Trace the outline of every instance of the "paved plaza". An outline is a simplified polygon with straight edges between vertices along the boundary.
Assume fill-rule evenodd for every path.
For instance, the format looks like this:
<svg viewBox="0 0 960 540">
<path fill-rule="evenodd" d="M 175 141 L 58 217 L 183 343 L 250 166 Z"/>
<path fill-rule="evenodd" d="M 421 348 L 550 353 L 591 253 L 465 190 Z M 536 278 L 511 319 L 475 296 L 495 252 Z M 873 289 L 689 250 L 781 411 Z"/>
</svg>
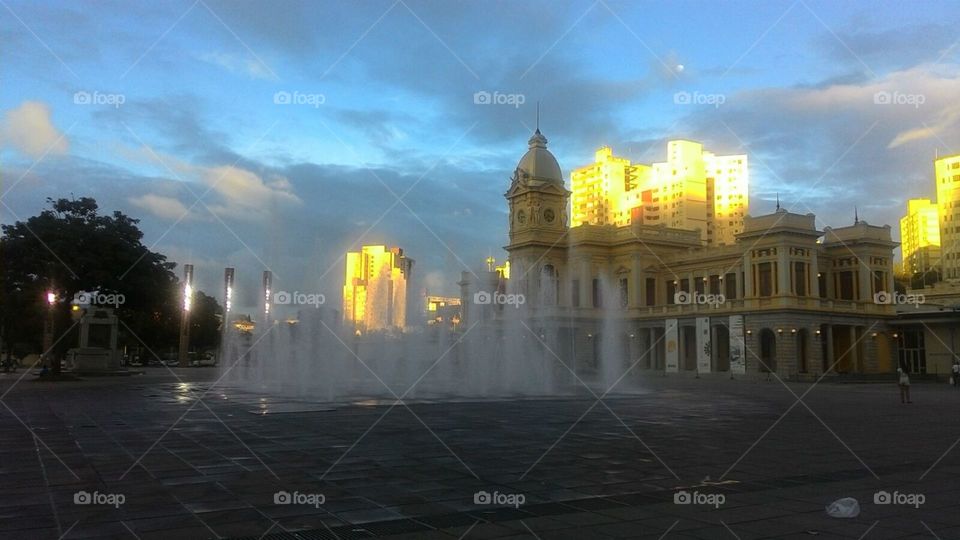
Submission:
<svg viewBox="0 0 960 540">
<path fill-rule="evenodd" d="M 217 368 L 176 369 L 151 368 L 144 375 L 57 383 L 37 382 L 21 373 L 1 375 L 0 472 L 0 538 L 126 538 L 187 540 L 195 538 L 344 539 L 367 538 L 803 538 L 960 538 L 960 414 L 960 393 L 943 384 L 914 384 L 914 404 L 901 406 L 894 384 L 790 383 L 652 376 L 641 380 L 642 392 L 596 399 L 588 393 L 569 398 L 394 404 L 375 400 L 336 405 L 254 393 L 216 384 Z M 862 512 L 854 520 L 828 517 L 823 507 L 842 497 L 856 497 Z M 877 491 L 889 492 L 893 504 L 875 504 Z"/>
</svg>

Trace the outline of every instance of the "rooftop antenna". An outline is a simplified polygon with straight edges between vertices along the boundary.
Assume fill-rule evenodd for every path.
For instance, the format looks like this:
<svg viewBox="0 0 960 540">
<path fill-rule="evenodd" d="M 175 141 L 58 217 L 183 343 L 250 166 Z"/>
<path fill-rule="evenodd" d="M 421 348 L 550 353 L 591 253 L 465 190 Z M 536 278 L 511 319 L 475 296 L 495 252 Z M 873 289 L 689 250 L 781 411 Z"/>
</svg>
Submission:
<svg viewBox="0 0 960 540">
<path fill-rule="evenodd" d="M 778 212 L 781 208 L 780 202 L 779 199 L 779 194 L 777 191 L 776 196 L 776 209 Z"/>
<path fill-rule="evenodd" d="M 854 224 L 858 224 L 859 222 L 858 214 L 858 210 L 856 206 L 855 207 L 855 220 Z"/>
</svg>

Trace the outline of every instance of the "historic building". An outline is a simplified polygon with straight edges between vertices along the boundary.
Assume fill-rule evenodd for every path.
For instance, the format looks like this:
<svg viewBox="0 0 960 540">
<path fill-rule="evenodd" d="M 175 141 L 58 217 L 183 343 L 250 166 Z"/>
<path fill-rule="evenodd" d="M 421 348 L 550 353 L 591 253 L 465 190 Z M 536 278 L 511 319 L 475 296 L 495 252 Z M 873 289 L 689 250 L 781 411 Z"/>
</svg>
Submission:
<svg viewBox="0 0 960 540">
<path fill-rule="evenodd" d="M 604 362 L 622 363 L 616 370 L 634 363 L 639 369 L 753 374 L 773 371 L 783 376 L 812 377 L 827 371 L 842 373 L 894 372 L 897 357 L 896 332 L 890 324 L 896 316 L 893 274 L 893 242 L 889 226 L 876 226 L 859 221 L 849 226 L 817 230 L 813 214 L 800 215 L 779 208 L 773 214 L 743 217 L 743 226 L 729 245 L 708 245 L 701 231 L 640 223 L 618 225 L 582 223 L 571 227 L 568 216 L 571 192 L 565 188 L 562 170 L 547 146 L 547 140 L 537 129 L 514 172 L 506 196 L 509 209 L 509 280 L 492 271 L 480 276 L 465 272 L 460 283 L 465 318 L 498 319 L 520 313 L 525 323 L 565 362 L 586 374 L 610 368 Z M 484 306 L 475 306 L 478 292 L 492 290 L 523 296 L 524 303 L 516 312 L 485 298 Z"/>
</svg>

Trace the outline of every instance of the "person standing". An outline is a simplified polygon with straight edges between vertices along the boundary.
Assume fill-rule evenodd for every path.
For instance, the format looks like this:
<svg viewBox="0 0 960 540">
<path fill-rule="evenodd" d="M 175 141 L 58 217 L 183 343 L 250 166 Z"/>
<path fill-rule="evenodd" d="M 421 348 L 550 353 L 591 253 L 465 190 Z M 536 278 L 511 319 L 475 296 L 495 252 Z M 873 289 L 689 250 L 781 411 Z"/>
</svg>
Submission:
<svg viewBox="0 0 960 540">
<path fill-rule="evenodd" d="M 955 388 L 960 388 L 960 361 L 954 360 L 952 367 L 951 376 L 951 382 Z"/>
<path fill-rule="evenodd" d="M 900 389 L 900 395 L 901 403 L 911 404 L 912 402 L 910 396 L 910 379 L 907 371 L 902 368 L 898 368 L 899 378 L 898 384 Z"/>
</svg>

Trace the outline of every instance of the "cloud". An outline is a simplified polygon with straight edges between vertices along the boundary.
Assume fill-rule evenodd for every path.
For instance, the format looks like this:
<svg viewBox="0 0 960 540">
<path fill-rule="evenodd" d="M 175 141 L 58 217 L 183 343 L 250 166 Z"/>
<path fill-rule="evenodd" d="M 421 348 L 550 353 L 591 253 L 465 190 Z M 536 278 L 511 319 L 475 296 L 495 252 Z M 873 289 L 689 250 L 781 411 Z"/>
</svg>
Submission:
<svg viewBox="0 0 960 540">
<path fill-rule="evenodd" d="M 897 134 L 895 138 L 889 143 L 888 148 L 894 148 L 912 142 L 933 139 L 937 141 L 941 140 L 949 130 L 956 127 L 960 118 L 960 106 L 956 106 L 941 110 L 935 119 L 931 124 L 925 124 L 921 127 L 917 127 L 903 131 Z"/>
<path fill-rule="evenodd" d="M 203 168 L 202 173 L 203 181 L 208 184 L 209 189 L 222 196 L 222 203 L 210 205 L 210 209 L 219 215 L 239 218 L 262 217 L 268 209 L 272 209 L 278 205 L 302 205 L 302 200 L 293 192 L 290 182 L 280 175 L 268 178 L 266 182 L 258 175 L 250 171 L 233 166 L 217 166 L 219 167 Z"/>
<path fill-rule="evenodd" d="M 239 73 L 247 76 L 253 79 L 270 80 L 277 80 L 276 75 L 260 60 L 252 56 L 243 58 L 230 54 L 219 52 L 211 52 L 200 55 L 199 59 L 204 62 L 218 66 L 232 73 Z"/>
<path fill-rule="evenodd" d="M 149 212 L 158 217 L 171 220 L 181 220 L 188 212 L 188 208 L 176 198 L 152 194 L 147 194 L 136 197 L 131 197 L 127 199 L 130 203 Z"/>
<path fill-rule="evenodd" d="M 5 146 L 10 146 L 33 158 L 39 158 L 47 154 L 61 155 L 68 153 L 69 143 L 65 135 L 54 126 L 51 120 L 49 107 L 45 103 L 34 101 L 25 101 L 19 107 L 10 110 L 5 114 L 2 131 L 0 131 L 0 142 Z"/>
</svg>

